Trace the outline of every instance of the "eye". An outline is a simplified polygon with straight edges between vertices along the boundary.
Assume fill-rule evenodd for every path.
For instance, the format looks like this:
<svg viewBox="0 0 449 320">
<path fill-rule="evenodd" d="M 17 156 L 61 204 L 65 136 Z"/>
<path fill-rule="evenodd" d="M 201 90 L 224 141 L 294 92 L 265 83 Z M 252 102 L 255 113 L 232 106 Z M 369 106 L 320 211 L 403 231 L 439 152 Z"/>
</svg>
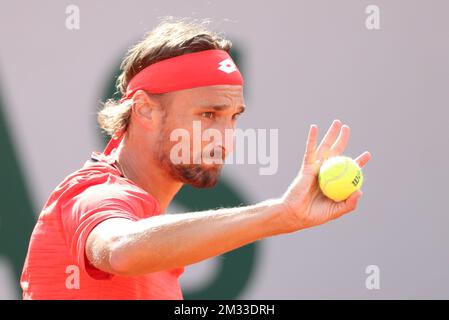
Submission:
<svg viewBox="0 0 449 320">
<path fill-rule="evenodd" d="M 204 112 L 200 115 L 203 117 L 209 119 L 213 119 L 215 115 L 214 112 Z"/>
<path fill-rule="evenodd" d="M 234 119 L 232 120 L 236 120 L 239 116 L 240 117 L 242 113 L 240 112 L 241 113 L 234 114 L 232 118 Z"/>
</svg>

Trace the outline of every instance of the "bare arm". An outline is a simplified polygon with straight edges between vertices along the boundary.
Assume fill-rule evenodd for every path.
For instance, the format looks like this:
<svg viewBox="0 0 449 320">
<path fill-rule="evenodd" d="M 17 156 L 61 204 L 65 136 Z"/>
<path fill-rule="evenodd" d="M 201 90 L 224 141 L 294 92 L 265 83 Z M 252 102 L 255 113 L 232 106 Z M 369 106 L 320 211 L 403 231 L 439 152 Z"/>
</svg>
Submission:
<svg viewBox="0 0 449 320">
<path fill-rule="evenodd" d="M 329 157 L 342 154 L 349 138 L 349 127 L 335 120 L 319 146 L 316 146 L 317 136 L 317 126 L 313 125 L 310 128 L 304 158 L 300 171 L 287 190 L 280 199 L 270 200 L 251 206 L 172 215 L 164 215 L 152 217 L 136 222 L 116 218 L 104 221 L 94 228 L 86 242 L 86 254 L 90 262 L 99 269 L 115 274 L 126 275 L 135 275 L 159 271 L 187 265 L 215 256 L 266 237 L 284 233 L 288 233 L 323 224 L 354 210 L 361 195 L 361 191 L 354 192 L 346 201 L 335 202 L 325 197 L 319 188 L 317 179 L 321 163 Z M 365 152 L 355 159 L 361 168 L 372 158 L 369 152 Z"/>
<path fill-rule="evenodd" d="M 99 269 L 113 274 L 128 275 L 135 275 L 159 271 L 187 265 L 227 252 L 247 244 L 282 232 L 282 223 L 279 219 L 280 201 L 270 200 L 265 202 L 252 206 L 179 214 L 162 215 L 152 217 L 135 222 L 127 219 L 119 218 L 114 218 L 104 221 L 94 228 L 87 239 L 86 248 L 86 254 L 90 262 Z"/>
</svg>

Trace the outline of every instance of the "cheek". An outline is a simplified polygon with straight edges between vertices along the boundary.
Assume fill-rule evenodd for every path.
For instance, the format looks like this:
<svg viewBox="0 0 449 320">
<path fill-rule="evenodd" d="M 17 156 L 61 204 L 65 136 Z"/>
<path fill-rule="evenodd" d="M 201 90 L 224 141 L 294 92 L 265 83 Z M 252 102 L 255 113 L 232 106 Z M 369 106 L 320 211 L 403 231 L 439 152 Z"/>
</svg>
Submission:
<svg viewBox="0 0 449 320">
<path fill-rule="evenodd" d="M 161 132 L 161 138 L 164 150 L 168 152 L 175 146 L 178 147 L 182 146 L 182 150 L 190 150 L 190 155 L 194 157 L 202 153 L 205 148 L 212 143 L 213 144 L 221 145 L 224 144 L 225 134 L 223 128 L 212 121 L 206 121 L 196 116 L 188 115 L 180 115 L 172 118 L 167 117 L 164 125 L 163 132 Z M 206 129 L 212 129 L 222 137 L 217 139 L 213 136 L 203 136 L 206 140 L 204 142 L 202 138 Z"/>
<path fill-rule="evenodd" d="M 177 149 L 181 148 L 183 150 L 192 150 L 193 146 L 193 133 L 191 128 L 179 125 L 177 126 L 168 126 L 164 129 L 164 133 L 161 136 L 162 143 L 164 147 L 162 148 L 169 153 L 174 146 Z"/>
<path fill-rule="evenodd" d="M 191 135 L 193 130 L 198 126 L 203 127 L 204 124 L 201 122 L 199 118 L 196 118 L 190 115 L 184 115 L 180 114 L 180 115 L 173 117 L 168 117 L 166 118 L 166 122 L 165 124 L 167 128 L 170 128 L 170 131 L 179 130 L 187 131 Z"/>
</svg>

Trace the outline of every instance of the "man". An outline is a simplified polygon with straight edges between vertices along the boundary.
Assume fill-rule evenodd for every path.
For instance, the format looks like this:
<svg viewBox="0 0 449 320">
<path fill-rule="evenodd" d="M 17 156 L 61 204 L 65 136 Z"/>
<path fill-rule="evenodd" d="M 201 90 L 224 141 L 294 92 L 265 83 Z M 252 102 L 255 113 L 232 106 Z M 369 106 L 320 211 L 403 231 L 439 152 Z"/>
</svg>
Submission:
<svg viewBox="0 0 449 320">
<path fill-rule="evenodd" d="M 349 127 L 335 120 L 318 146 L 316 125 L 310 127 L 304 157 L 300 171 L 282 197 L 249 206 L 172 215 L 164 214 L 172 199 L 185 183 L 201 188 L 215 186 L 223 164 L 204 161 L 206 142 L 201 142 L 200 150 L 191 147 L 187 163 L 173 161 L 173 152 L 176 142 L 169 138 L 175 130 L 182 129 L 192 138 L 192 123 L 199 122 L 203 131 L 214 129 L 225 136 L 225 130 L 235 130 L 237 117 L 244 111 L 243 78 L 228 53 L 232 43 L 198 25 L 184 22 L 163 22 L 128 52 L 121 66 L 122 73 L 118 80 L 118 88 L 123 95 L 120 101 L 108 100 L 98 116 L 100 126 L 113 137 L 103 153 L 94 152 L 82 168 L 66 177 L 55 189 L 44 206 L 32 235 L 21 281 L 24 299 L 183 299 L 178 279 L 185 266 L 226 252 L 267 237 L 293 232 L 325 223 L 355 209 L 362 192 L 355 192 L 346 201 L 334 202 L 322 194 L 317 183 L 317 175 L 320 165 L 326 158 L 342 154 L 349 139 Z M 215 159 L 224 159 L 233 146 L 216 142 L 208 154 Z M 366 151 L 355 160 L 362 168 L 372 156 Z"/>
</svg>

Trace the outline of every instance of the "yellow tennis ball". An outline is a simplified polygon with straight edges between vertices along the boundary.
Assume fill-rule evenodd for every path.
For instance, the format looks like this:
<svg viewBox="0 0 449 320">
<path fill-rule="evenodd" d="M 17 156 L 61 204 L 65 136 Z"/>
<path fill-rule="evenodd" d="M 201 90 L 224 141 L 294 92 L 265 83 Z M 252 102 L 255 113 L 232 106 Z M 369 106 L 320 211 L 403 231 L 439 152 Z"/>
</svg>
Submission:
<svg viewBox="0 0 449 320">
<path fill-rule="evenodd" d="M 354 192 L 361 188 L 363 181 L 363 176 L 362 171 L 356 161 L 349 157 L 345 156 L 336 156 L 328 159 L 324 162 L 320 168 L 318 179 L 319 181 L 319 185 L 324 195 L 337 202 L 345 200 Z"/>
</svg>

